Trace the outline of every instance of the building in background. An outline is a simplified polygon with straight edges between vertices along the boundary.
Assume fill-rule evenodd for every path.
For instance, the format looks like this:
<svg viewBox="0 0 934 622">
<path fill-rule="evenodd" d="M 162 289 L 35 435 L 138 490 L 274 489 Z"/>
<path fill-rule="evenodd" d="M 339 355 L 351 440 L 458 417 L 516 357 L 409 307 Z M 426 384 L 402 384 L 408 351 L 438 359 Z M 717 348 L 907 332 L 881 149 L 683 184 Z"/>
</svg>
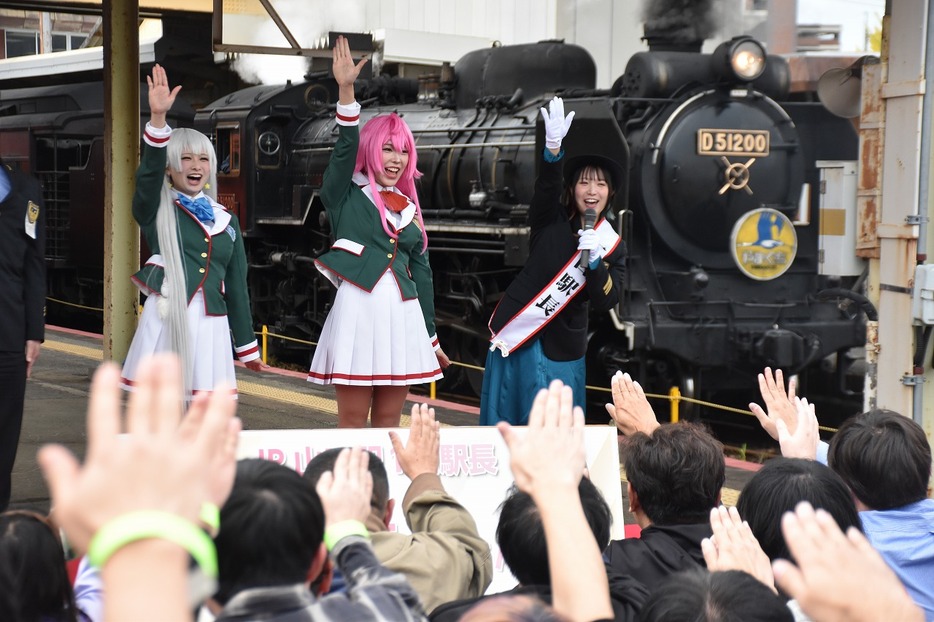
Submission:
<svg viewBox="0 0 934 622">
<path fill-rule="evenodd" d="M 101 21 L 100 17 L 13 9 L 0 9 L 0 59 L 79 49 L 87 44 L 91 36 L 98 31 Z"/>
</svg>

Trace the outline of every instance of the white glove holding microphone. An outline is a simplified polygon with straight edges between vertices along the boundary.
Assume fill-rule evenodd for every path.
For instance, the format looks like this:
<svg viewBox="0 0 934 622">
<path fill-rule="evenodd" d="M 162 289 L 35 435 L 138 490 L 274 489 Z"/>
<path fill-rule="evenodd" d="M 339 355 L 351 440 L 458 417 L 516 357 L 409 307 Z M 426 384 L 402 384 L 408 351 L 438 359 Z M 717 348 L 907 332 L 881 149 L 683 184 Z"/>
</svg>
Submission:
<svg viewBox="0 0 934 622">
<path fill-rule="evenodd" d="M 589 265 L 593 268 L 603 256 L 604 250 L 599 241 L 596 230 L 592 229 L 582 230 L 584 229 L 578 229 L 579 241 L 577 250 L 584 252 L 589 252 Z"/>
<path fill-rule="evenodd" d="M 541 108 L 541 113 L 544 121 L 545 137 L 545 144 L 548 149 L 556 150 L 560 149 L 562 141 L 567 134 L 575 114 L 573 111 L 569 113 L 565 116 L 563 101 L 560 97 L 555 96 L 548 106 L 549 109 Z"/>
</svg>

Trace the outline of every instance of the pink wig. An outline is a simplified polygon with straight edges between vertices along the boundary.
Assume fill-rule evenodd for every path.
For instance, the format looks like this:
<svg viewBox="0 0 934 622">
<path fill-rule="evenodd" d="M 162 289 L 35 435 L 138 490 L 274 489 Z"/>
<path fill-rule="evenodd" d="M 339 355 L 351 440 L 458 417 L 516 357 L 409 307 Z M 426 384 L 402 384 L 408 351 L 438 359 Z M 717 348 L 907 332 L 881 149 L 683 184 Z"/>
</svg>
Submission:
<svg viewBox="0 0 934 622">
<path fill-rule="evenodd" d="M 374 117 L 365 123 L 361 131 L 354 172 L 360 172 L 367 176 L 372 188 L 377 188 L 374 171 L 382 169 L 382 146 L 389 141 L 395 149 L 408 151 L 408 162 L 400 177 L 396 187 L 416 205 L 416 216 L 422 233 L 423 251 L 427 250 L 427 236 L 414 181 L 423 174 L 417 170 L 417 155 L 414 137 L 404 120 L 394 112 L 388 115 Z M 379 192 L 373 192 L 373 199 L 379 211 L 381 224 L 389 237 L 397 238 L 398 234 L 390 231 L 385 216 L 386 209 Z"/>
</svg>

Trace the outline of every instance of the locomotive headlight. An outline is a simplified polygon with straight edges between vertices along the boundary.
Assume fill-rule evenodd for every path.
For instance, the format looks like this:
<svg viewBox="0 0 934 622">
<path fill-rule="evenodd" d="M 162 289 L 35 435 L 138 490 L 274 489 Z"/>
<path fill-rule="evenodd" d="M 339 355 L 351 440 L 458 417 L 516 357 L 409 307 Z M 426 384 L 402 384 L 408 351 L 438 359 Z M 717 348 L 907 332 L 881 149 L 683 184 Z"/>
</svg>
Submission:
<svg viewBox="0 0 934 622">
<path fill-rule="evenodd" d="M 739 79 L 753 80 L 762 74 L 765 66 L 765 56 L 764 51 L 758 43 L 753 41 L 747 41 L 742 43 L 733 51 L 731 59 L 731 66 Z"/>
<path fill-rule="evenodd" d="M 749 82 L 753 81 L 763 74 L 766 64 L 766 52 L 762 44 L 748 36 L 740 36 L 723 43 L 715 50 L 712 56 L 715 69 L 721 78 L 732 81 Z"/>
</svg>

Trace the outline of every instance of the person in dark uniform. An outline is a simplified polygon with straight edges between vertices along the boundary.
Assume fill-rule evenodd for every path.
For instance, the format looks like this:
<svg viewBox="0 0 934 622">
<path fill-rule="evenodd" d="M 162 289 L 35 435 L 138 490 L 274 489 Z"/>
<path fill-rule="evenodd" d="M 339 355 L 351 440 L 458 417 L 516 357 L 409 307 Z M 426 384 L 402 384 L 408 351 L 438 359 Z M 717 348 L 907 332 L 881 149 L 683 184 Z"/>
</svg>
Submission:
<svg viewBox="0 0 934 622">
<path fill-rule="evenodd" d="M 529 211 L 530 253 L 525 266 L 509 286 L 488 323 L 492 336 L 483 380 L 480 425 L 493 425 L 500 421 L 524 425 L 536 394 L 556 378 L 572 388 L 575 405 L 585 406 L 585 360 L 589 306 L 605 312 L 618 302 L 623 282 L 626 252 L 622 242 L 604 215 L 622 181 L 622 168 L 614 161 L 598 155 L 583 155 L 565 160 L 561 144 L 573 120 L 573 111 L 565 117 L 563 101 L 556 96 L 547 109 L 541 108 L 545 129 L 545 147 Z"/>
<path fill-rule="evenodd" d="M 38 357 L 44 337 L 45 265 L 45 217 L 40 185 L 37 180 L 0 161 L 0 512 L 7 508 L 11 495 L 11 477 L 21 430 L 26 382 Z"/>
</svg>

